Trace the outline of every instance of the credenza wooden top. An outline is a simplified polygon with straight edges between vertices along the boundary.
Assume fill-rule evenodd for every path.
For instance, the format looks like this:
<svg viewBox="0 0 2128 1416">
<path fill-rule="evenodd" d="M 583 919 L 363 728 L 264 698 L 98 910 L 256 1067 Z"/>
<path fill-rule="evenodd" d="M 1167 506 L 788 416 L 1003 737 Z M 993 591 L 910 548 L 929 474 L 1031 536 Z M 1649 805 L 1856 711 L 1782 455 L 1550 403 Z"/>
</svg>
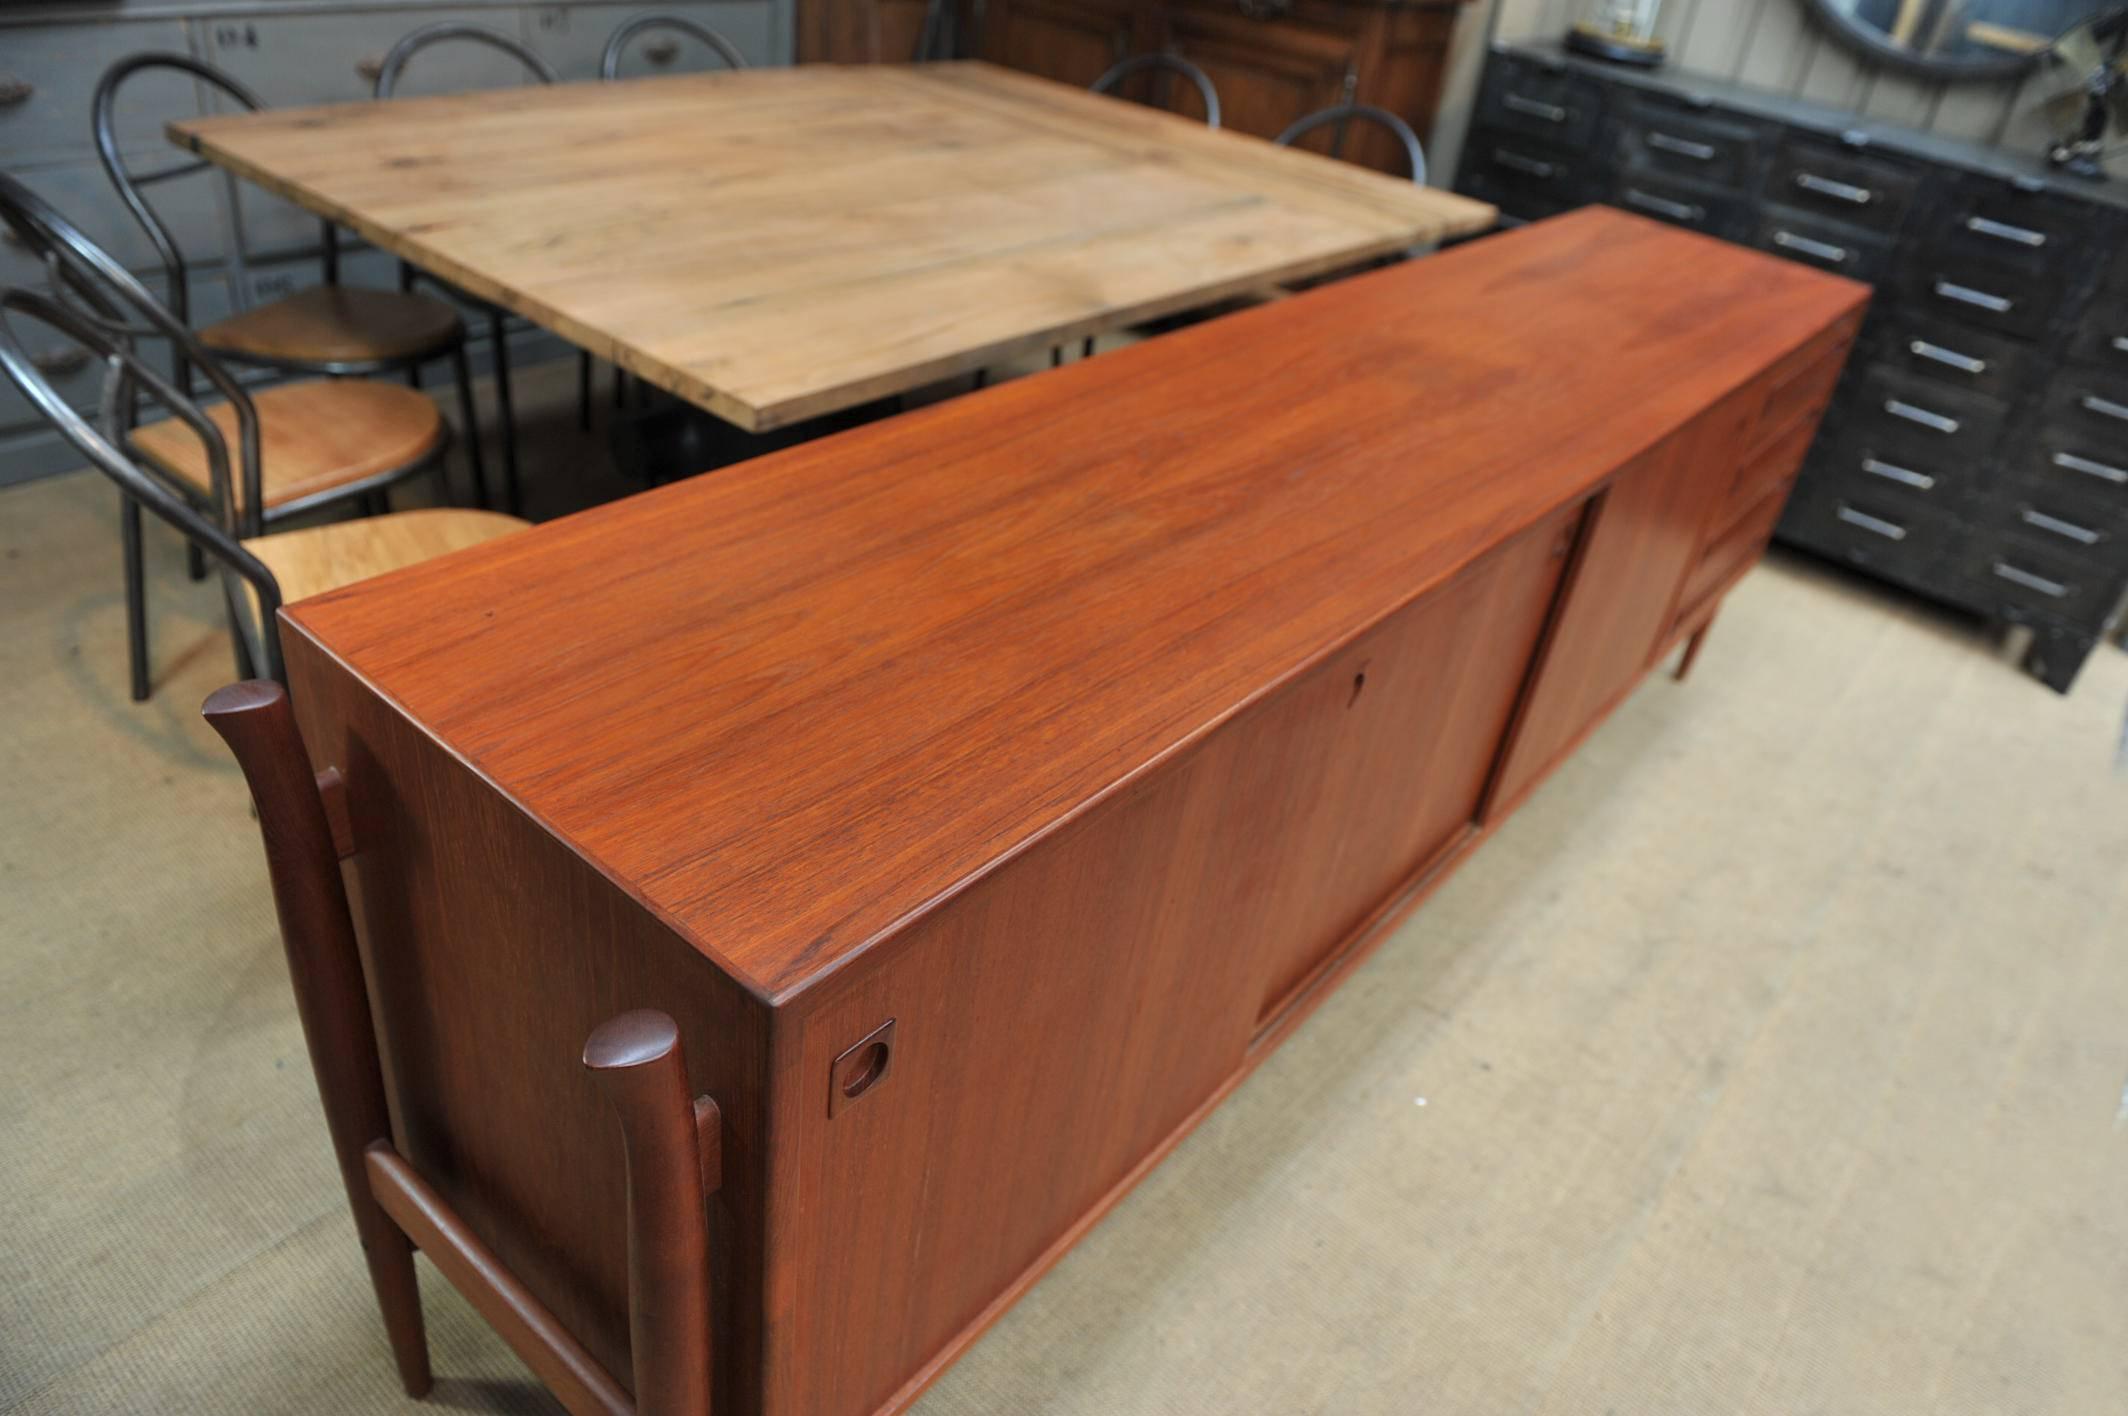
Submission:
<svg viewBox="0 0 2128 1416">
<path fill-rule="evenodd" d="M 1177 116 L 977 62 L 919 66 L 809 66 L 545 87 L 191 119 L 169 125 L 173 140 L 741 426 L 757 430 L 848 407 L 1026 352 L 1492 224 L 1491 206 Z"/>
<path fill-rule="evenodd" d="M 1592 208 L 617 502 L 292 606 L 287 619 L 760 996 L 785 999 L 1508 537 L 1599 484 L 1611 471 L 1863 303 L 1863 286 L 1607 209 Z"/>
</svg>

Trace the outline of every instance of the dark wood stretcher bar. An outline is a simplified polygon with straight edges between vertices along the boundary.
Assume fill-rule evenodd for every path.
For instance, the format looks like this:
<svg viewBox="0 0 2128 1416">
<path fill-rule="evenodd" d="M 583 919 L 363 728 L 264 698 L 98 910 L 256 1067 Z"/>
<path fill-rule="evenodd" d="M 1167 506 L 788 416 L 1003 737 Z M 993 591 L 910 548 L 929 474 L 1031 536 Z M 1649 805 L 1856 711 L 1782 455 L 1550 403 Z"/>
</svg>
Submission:
<svg viewBox="0 0 2128 1416">
<path fill-rule="evenodd" d="M 238 685 L 209 705 L 253 781 L 320 1087 L 405 1382 L 427 1385 L 409 1239 L 469 1295 L 574 1412 L 853 1416 L 901 1409 L 1209 1109 L 1680 641 L 1694 654 L 1724 594 L 1759 556 L 1861 317 L 1863 286 L 1638 219 L 1592 208 L 639 496 L 289 607 L 282 623 L 293 693 Z"/>
</svg>

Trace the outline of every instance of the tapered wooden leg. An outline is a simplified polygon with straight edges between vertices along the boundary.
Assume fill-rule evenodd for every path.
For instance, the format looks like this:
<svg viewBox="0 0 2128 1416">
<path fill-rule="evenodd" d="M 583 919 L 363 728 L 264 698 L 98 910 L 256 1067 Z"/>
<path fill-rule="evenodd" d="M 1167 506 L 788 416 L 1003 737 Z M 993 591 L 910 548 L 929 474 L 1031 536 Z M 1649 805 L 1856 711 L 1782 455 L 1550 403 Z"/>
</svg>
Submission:
<svg viewBox="0 0 2128 1416">
<path fill-rule="evenodd" d="M 1687 641 L 1684 652 L 1674 673 L 1675 681 L 1681 682 L 1685 680 L 1691 669 L 1712 626 L 1714 616 L 1710 615 L 1708 619 L 1702 622 Z"/>
<path fill-rule="evenodd" d="M 255 680 L 227 686 L 207 699 L 203 714 L 231 749 L 246 777 L 256 803 L 291 981 L 329 1131 L 400 1377 L 409 1395 L 424 1396 L 432 1384 L 411 1244 L 372 1195 L 365 1167 L 365 1147 L 391 1137 L 382 1076 L 364 978 L 328 819 L 285 692 L 276 682 Z"/>
<path fill-rule="evenodd" d="M 597 1076 L 620 1118 L 627 1166 L 631 1341 L 635 1397 L 639 1416 L 709 1416 L 711 1408 L 711 1310 L 704 1151 L 698 1140 L 698 1106 L 690 1097 L 676 1024 L 662 1012 L 642 1010 L 617 1016 L 594 1031 L 585 1045 L 584 1062 Z M 713 1127 L 716 1113 L 712 1103 L 699 1115 Z"/>
</svg>

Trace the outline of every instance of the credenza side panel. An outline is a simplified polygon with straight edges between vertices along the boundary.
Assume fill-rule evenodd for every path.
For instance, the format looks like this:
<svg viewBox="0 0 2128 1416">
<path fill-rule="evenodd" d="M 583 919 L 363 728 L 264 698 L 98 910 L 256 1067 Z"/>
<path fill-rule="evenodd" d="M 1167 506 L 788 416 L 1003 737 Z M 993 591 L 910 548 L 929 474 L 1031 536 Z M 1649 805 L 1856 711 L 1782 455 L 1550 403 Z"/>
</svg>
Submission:
<svg viewBox="0 0 2128 1416">
<path fill-rule="evenodd" d="M 1376 909 L 1467 835 L 1553 603 L 1582 507 L 1576 504 L 1516 537 L 925 916 L 778 1014 L 774 1049 L 780 1084 L 771 1182 L 769 1416 L 862 1416 L 886 1405 L 1184 1127 L 1244 1067 L 1264 1013 L 1352 939 Z M 892 1020 L 889 1068 L 869 1092 L 836 1101 L 835 1060 Z"/>
<path fill-rule="evenodd" d="M 599 1023 L 630 1008 L 659 1007 L 679 1022 L 693 1089 L 715 1096 L 722 1111 L 723 1189 L 709 1204 L 716 1285 L 716 1410 L 738 1416 L 759 1412 L 768 1013 L 685 942 L 299 633 L 284 630 L 292 697 L 314 766 L 340 769 L 357 849 L 347 873 L 385 1069 L 396 1146 L 520 1278 L 624 1385 L 629 1385 L 625 1174 L 617 1118 L 581 1063 L 584 1040 Z"/>
</svg>

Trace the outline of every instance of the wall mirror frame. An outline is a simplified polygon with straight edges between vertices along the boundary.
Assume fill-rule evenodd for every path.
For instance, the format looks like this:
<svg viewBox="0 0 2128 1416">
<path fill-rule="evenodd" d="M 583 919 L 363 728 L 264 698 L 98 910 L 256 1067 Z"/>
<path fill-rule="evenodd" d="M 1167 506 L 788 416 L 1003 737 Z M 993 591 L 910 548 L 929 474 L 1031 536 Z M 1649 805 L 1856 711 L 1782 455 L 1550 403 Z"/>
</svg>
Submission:
<svg viewBox="0 0 2128 1416">
<path fill-rule="evenodd" d="M 2039 63 L 2056 36 L 2108 7 L 2104 0 L 1800 0 L 1815 22 L 1874 62 L 1938 81 L 2003 80 L 2023 75 Z"/>
</svg>

